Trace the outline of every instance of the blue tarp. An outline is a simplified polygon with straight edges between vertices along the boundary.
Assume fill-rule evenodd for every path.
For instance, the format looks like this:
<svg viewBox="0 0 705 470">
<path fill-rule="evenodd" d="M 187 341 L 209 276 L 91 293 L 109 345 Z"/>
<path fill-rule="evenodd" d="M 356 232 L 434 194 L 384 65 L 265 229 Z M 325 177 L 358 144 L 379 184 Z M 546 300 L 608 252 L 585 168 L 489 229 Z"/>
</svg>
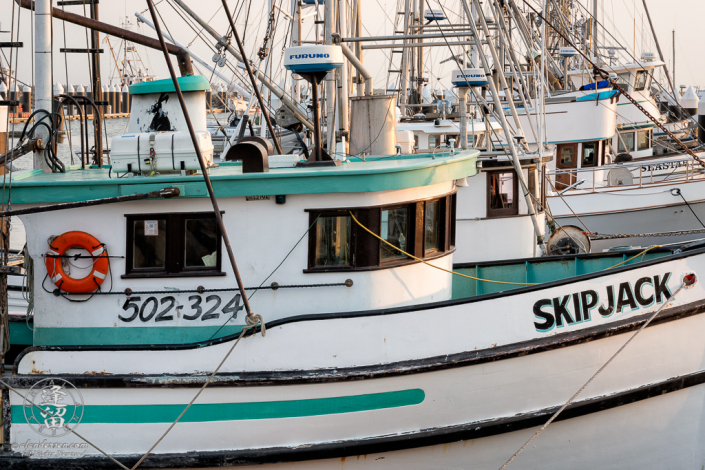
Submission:
<svg viewBox="0 0 705 470">
<path fill-rule="evenodd" d="M 597 89 L 607 88 L 611 85 L 609 85 L 609 81 L 605 80 L 604 80 L 597 82 Z M 581 87 L 580 90 L 594 90 L 596 89 L 596 85 L 595 83 L 591 83 Z"/>
</svg>

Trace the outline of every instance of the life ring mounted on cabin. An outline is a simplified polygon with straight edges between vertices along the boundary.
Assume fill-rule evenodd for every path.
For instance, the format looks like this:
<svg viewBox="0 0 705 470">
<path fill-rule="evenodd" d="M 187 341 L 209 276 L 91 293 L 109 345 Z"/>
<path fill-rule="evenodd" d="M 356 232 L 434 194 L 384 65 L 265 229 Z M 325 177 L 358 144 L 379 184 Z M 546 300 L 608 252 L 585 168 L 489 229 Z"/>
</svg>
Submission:
<svg viewBox="0 0 705 470">
<path fill-rule="evenodd" d="M 90 234 L 78 231 L 71 231 L 58 236 L 50 244 L 50 249 L 46 254 L 46 268 L 51 281 L 62 291 L 69 293 L 91 293 L 98 290 L 108 275 L 109 263 L 107 251 L 102 243 Z M 67 251 L 72 248 L 81 248 L 89 252 L 93 258 L 90 274 L 83 278 L 78 279 L 68 276 L 64 270 L 62 261 Z"/>
</svg>

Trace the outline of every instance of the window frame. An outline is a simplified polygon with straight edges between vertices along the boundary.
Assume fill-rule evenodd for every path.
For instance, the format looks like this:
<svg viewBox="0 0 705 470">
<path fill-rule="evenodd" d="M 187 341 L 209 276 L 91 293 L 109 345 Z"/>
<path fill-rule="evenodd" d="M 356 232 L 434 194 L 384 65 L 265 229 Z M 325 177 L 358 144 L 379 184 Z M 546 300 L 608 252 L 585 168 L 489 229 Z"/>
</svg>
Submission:
<svg viewBox="0 0 705 470">
<path fill-rule="evenodd" d="M 404 203 L 380 207 L 379 215 L 380 217 L 379 230 L 377 230 L 377 235 L 381 236 L 381 216 L 383 211 L 387 210 L 391 210 L 404 208 L 408 208 L 409 219 L 407 223 L 408 234 L 407 247 L 415 247 L 417 235 L 415 229 L 417 218 L 417 209 L 413 203 Z M 379 244 L 379 264 L 382 266 L 390 264 L 395 264 L 401 261 L 411 259 L 399 252 L 400 256 L 393 258 L 382 259 L 382 250 L 384 243 L 378 240 Z M 414 249 L 410 250 L 408 249 L 404 251 L 410 252 L 417 251 Z M 353 220 L 353 225 L 356 225 Z"/>
<path fill-rule="evenodd" d="M 348 211 L 343 209 L 337 210 L 334 209 L 321 211 L 314 213 L 309 213 L 309 225 L 311 229 L 309 233 L 308 263 L 309 269 L 314 269 L 318 271 L 327 271 L 331 270 L 338 271 L 343 271 L 352 270 L 355 265 L 355 258 L 356 232 L 355 228 L 356 224 L 352 220 Z M 350 238 L 350 246 L 352 263 L 348 266 L 315 266 L 316 256 L 316 242 L 314 222 L 320 217 L 345 217 L 350 218 L 351 229 Z"/>
<path fill-rule="evenodd" d="M 431 256 L 444 251 L 446 238 L 446 233 L 449 229 L 448 224 L 448 217 L 447 212 L 449 203 L 446 198 L 436 198 L 424 201 L 423 212 L 423 240 L 422 247 L 424 256 Z M 440 220 L 437 238 L 440 241 L 439 246 L 429 249 L 426 248 L 426 224 L 427 208 L 429 204 L 436 203 L 434 202 L 439 202 L 439 218 Z"/>
<path fill-rule="evenodd" d="M 518 178 L 514 169 L 507 167 L 501 169 L 486 171 L 486 207 L 487 213 L 486 218 L 493 218 L 515 216 L 519 215 L 519 204 L 518 197 L 519 193 L 518 188 Z M 491 208 L 491 187 L 490 182 L 492 175 L 501 173 L 511 173 L 513 177 L 513 201 L 511 207 L 502 209 L 495 209 Z"/>
<path fill-rule="evenodd" d="M 636 72 L 634 80 L 634 85 L 633 90 L 634 92 L 643 91 L 647 89 L 647 87 L 649 79 L 649 75 L 647 71 L 643 70 L 640 70 Z M 644 78 L 643 87 L 642 85 L 639 89 L 639 81 L 640 77 L 646 77 Z"/>
<path fill-rule="evenodd" d="M 222 270 L 222 235 L 216 223 L 216 243 L 217 247 L 216 266 L 190 267 L 185 266 L 185 258 L 183 258 L 186 239 L 185 231 L 187 219 L 215 219 L 213 212 L 188 212 L 186 213 L 159 213 L 125 214 L 126 225 L 125 229 L 126 241 L 125 272 L 120 277 L 125 279 L 183 277 L 223 276 L 227 275 Z M 165 255 L 165 268 L 134 268 L 134 222 L 144 220 L 159 220 L 163 218 L 166 222 Z"/>
<path fill-rule="evenodd" d="M 652 147 L 650 133 L 651 133 L 651 129 L 641 129 L 643 130 L 638 130 L 636 134 L 636 142 L 635 140 L 636 151 L 642 151 L 647 150 Z M 639 143 L 639 136 L 645 134 L 646 136 L 646 146 L 642 149 Z"/>
<path fill-rule="evenodd" d="M 439 258 L 455 251 L 455 212 L 457 189 L 448 193 L 438 196 L 400 203 L 362 207 L 314 209 L 304 209 L 309 215 L 309 226 L 312 226 L 318 216 L 343 216 L 352 211 L 358 221 L 378 236 L 381 236 L 381 227 L 382 211 L 404 207 L 409 207 L 409 237 L 406 251 L 418 258 L 428 260 Z M 315 266 L 316 233 L 313 229 L 309 231 L 307 266 L 302 272 L 307 273 L 366 271 L 385 269 L 419 263 L 419 261 L 405 256 L 397 258 L 381 259 L 382 241 L 368 233 L 351 220 L 351 256 L 353 261 L 351 266 Z M 440 249 L 425 251 L 425 212 L 426 204 L 441 200 L 441 223 L 439 229 Z"/>
<path fill-rule="evenodd" d="M 635 147 L 636 141 L 635 131 L 629 131 L 627 132 L 619 132 L 618 135 L 618 150 L 617 148 L 618 153 L 629 153 L 633 152 Z M 631 134 L 632 144 L 630 149 L 626 149 L 626 142 L 624 136 L 628 135 L 626 134 Z"/>
<path fill-rule="evenodd" d="M 600 141 L 593 141 L 589 142 L 583 142 L 581 147 L 582 147 L 581 157 L 580 162 L 580 168 L 590 168 L 599 166 Z M 586 146 L 590 146 L 590 145 L 594 146 L 594 164 L 585 164 L 585 154 Z"/>
</svg>

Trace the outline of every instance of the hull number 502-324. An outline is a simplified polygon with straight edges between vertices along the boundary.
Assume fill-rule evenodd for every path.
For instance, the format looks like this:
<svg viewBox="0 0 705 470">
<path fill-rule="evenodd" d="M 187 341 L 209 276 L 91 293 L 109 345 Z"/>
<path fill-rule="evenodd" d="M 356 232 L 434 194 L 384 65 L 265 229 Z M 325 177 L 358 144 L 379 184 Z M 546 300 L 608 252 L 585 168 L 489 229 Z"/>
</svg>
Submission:
<svg viewBox="0 0 705 470">
<path fill-rule="evenodd" d="M 223 302 L 220 296 L 216 294 L 206 296 L 194 295 L 188 297 L 190 307 L 187 312 L 182 311 L 186 305 L 178 304 L 174 296 L 166 296 L 159 299 L 153 296 L 147 297 L 142 303 L 142 298 L 138 296 L 128 297 L 122 307 L 126 314 L 118 314 L 119 319 L 124 322 L 131 322 L 138 319 L 143 322 L 164 322 L 173 321 L 177 318 L 192 321 L 206 321 L 219 319 L 222 313 L 224 318 L 235 319 L 239 310 L 245 308 L 241 303 L 241 297 L 238 293 L 221 308 Z"/>
</svg>

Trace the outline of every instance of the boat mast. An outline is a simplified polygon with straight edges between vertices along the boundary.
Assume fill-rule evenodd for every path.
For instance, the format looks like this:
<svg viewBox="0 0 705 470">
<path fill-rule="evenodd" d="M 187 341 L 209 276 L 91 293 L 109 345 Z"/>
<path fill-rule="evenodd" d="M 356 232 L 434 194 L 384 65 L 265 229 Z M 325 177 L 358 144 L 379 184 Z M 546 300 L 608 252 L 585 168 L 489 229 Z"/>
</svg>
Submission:
<svg viewBox="0 0 705 470">
<path fill-rule="evenodd" d="M 36 0 L 35 5 L 35 53 L 34 57 L 35 65 L 35 110 L 45 110 L 51 114 L 53 108 L 53 82 L 52 59 L 52 0 Z M 36 149 L 33 153 L 33 169 L 41 169 L 45 173 L 52 172 L 45 160 L 43 149 Z M 49 145 L 49 131 L 43 126 L 38 126 L 36 130 L 36 136 L 43 141 L 45 145 Z"/>
<path fill-rule="evenodd" d="M 596 59 L 598 58 L 598 20 L 597 22 L 598 15 L 598 4 L 599 0 L 593 0 L 593 14 L 592 23 L 593 25 L 592 32 L 593 54 Z"/>
<path fill-rule="evenodd" d="M 399 95 L 398 95 L 402 117 L 406 117 L 408 115 L 406 106 L 407 102 L 407 92 L 409 73 L 409 47 L 403 46 L 402 50 L 401 67 L 401 73 L 399 91 Z M 402 29 L 404 37 L 409 36 L 409 21 L 411 5 L 411 0 L 405 0 L 404 19 L 404 24 Z M 407 42 L 405 39 L 403 43 Z"/>
<path fill-rule="evenodd" d="M 672 49 L 673 71 L 673 84 L 674 99 L 676 100 L 676 104 L 678 103 L 678 99 L 677 90 L 675 87 L 676 81 L 676 62 L 675 39 L 675 29 L 673 29 L 672 34 Z"/>
<path fill-rule="evenodd" d="M 325 83 L 326 121 L 327 143 L 326 147 L 329 155 L 335 155 L 335 94 L 335 71 L 327 73 Z M 334 22 L 335 1 L 329 0 L 324 5 L 325 10 L 324 23 L 325 29 L 325 45 L 333 45 L 332 38 Z"/>
<path fill-rule="evenodd" d="M 348 112 L 348 104 L 349 92 L 348 83 L 349 61 L 346 65 L 336 71 L 338 79 L 338 113 L 339 127 L 343 153 L 347 155 L 347 136 L 349 131 Z M 348 35 L 347 26 L 347 12 L 345 0 L 338 0 L 338 13 L 340 29 L 340 37 Z M 347 48 L 346 44 L 341 44 L 341 47 Z"/>
<path fill-rule="evenodd" d="M 659 55 L 661 61 L 664 62 L 664 68 L 666 73 L 666 77 L 671 88 L 671 89 L 675 97 L 675 90 L 674 83 L 672 82 L 670 73 L 666 64 L 665 63 L 664 56 L 662 52 L 658 38 L 654 29 L 653 23 L 646 2 L 646 0 L 642 0 L 646 14 L 650 27 Z"/>
<path fill-rule="evenodd" d="M 91 32 L 91 57 L 93 101 L 97 104 L 103 100 L 101 79 L 100 74 L 100 59 L 98 51 L 100 46 L 99 37 L 99 32 L 94 29 Z M 94 125 L 94 138 L 95 154 L 94 161 L 100 169 L 103 163 L 102 140 L 102 130 L 100 125 L 101 119 L 93 121 Z M 98 1 L 92 1 L 90 7 L 90 15 L 92 20 L 99 21 Z M 103 106 L 97 105 L 98 113 L 102 113 Z"/>
</svg>

